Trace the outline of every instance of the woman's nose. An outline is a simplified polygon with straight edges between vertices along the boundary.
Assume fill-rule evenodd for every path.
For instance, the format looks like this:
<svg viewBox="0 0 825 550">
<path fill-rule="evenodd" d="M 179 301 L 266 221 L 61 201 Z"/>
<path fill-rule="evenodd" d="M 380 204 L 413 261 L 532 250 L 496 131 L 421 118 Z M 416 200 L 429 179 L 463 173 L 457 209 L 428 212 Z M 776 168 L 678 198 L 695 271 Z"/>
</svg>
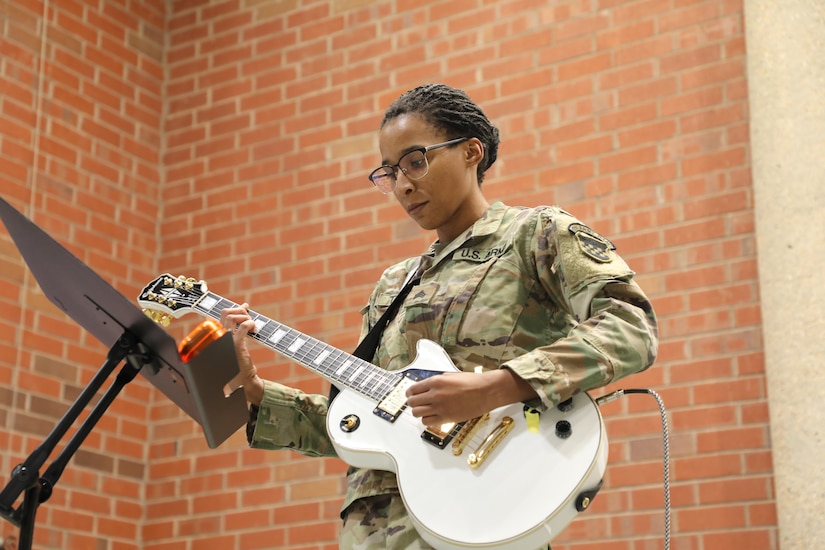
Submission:
<svg viewBox="0 0 825 550">
<path fill-rule="evenodd" d="M 396 192 L 400 192 L 404 194 L 408 194 L 412 192 L 414 188 L 414 182 L 405 175 L 403 171 L 399 170 L 396 177 Z"/>
</svg>

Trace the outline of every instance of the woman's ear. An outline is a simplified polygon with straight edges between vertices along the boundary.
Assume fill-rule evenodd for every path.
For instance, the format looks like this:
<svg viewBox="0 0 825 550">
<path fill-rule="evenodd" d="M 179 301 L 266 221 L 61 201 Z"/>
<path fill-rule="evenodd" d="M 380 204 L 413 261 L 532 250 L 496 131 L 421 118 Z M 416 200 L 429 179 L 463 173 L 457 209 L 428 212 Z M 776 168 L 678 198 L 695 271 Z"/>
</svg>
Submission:
<svg viewBox="0 0 825 550">
<path fill-rule="evenodd" d="M 484 155 L 484 144 L 477 138 L 471 138 L 467 141 L 466 156 L 466 160 L 469 165 L 475 166 L 482 162 Z"/>
</svg>

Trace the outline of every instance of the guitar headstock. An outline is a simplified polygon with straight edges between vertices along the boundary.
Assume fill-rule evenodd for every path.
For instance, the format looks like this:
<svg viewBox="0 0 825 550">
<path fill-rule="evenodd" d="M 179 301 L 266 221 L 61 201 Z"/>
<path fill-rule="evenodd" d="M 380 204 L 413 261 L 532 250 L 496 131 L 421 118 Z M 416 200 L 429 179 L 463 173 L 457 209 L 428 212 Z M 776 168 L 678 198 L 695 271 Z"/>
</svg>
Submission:
<svg viewBox="0 0 825 550">
<path fill-rule="evenodd" d="M 204 297 L 208 291 L 206 283 L 182 276 L 174 277 L 169 274 L 163 274 L 144 287 L 138 298 L 138 304 L 142 307 L 145 314 L 156 322 L 164 326 L 168 326 L 173 318 L 178 318 L 193 311 L 193 306 Z"/>
</svg>

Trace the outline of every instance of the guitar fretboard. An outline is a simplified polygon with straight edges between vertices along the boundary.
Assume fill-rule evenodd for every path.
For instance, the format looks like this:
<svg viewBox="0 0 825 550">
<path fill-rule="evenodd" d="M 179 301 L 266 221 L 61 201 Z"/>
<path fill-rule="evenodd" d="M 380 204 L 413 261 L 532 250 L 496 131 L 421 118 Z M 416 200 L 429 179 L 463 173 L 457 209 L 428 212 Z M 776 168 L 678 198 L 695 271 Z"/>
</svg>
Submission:
<svg viewBox="0 0 825 550">
<path fill-rule="evenodd" d="M 370 363 L 250 310 L 249 313 L 256 325 L 255 332 L 250 336 L 264 345 L 310 369 L 334 384 L 351 389 L 377 402 L 381 401 L 398 383 L 400 379 L 399 374 L 386 371 Z M 233 302 L 213 293 L 208 292 L 194 305 L 194 309 L 207 316 L 220 321 L 221 309 L 240 306 Z"/>
</svg>

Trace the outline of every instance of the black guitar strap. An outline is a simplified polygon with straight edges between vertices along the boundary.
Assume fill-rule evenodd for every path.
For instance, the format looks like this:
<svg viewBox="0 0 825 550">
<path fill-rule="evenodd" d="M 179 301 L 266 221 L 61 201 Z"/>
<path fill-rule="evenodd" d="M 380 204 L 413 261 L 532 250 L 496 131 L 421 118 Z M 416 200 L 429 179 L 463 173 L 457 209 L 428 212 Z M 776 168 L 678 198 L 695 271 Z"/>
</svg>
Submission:
<svg viewBox="0 0 825 550">
<path fill-rule="evenodd" d="M 402 302 L 412 288 L 420 282 L 420 269 L 416 269 L 415 276 L 411 275 L 408 280 L 399 293 L 393 300 L 388 308 L 364 338 L 358 345 L 352 355 L 368 362 L 371 362 L 379 343 L 381 334 L 386 327 L 396 314 Z M 330 403 L 340 391 L 335 385 L 331 385 L 329 395 Z"/>
</svg>

